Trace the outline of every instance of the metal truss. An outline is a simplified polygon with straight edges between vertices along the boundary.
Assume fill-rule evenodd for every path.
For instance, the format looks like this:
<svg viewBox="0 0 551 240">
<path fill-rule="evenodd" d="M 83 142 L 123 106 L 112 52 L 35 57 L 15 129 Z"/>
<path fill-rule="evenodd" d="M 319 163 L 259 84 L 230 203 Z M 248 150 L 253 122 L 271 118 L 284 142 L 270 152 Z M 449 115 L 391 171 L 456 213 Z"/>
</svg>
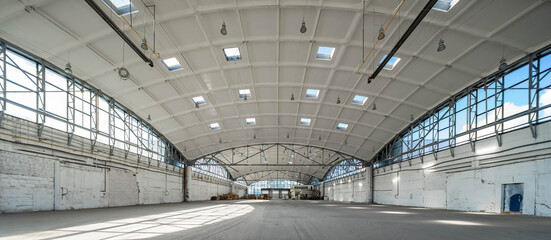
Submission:
<svg viewBox="0 0 551 240">
<path fill-rule="evenodd" d="M 510 129 L 515 129 L 528 125 L 534 139 L 537 137 L 537 125 L 542 122 L 550 120 L 550 116 L 541 117 L 542 110 L 550 108 L 551 104 L 541 106 L 539 98 L 544 90 L 549 89 L 549 86 L 540 86 L 541 81 L 550 73 L 551 69 L 541 69 L 540 59 L 551 54 L 551 44 L 543 48 L 520 59 L 510 65 L 506 69 L 500 70 L 482 79 L 446 100 L 411 124 L 403 130 L 379 150 L 371 160 L 374 168 L 380 167 L 413 159 L 419 157 L 423 162 L 423 156 L 433 153 L 435 159 L 439 158 L 436 153 L 449 148 L 452 157 L 456 156 L 454 150 L 457 144 L 469 144 L 473 153 L 476 149 L 476 141 L 491 136 L 495 136 L 500 147 L 503 133 Z M 506 91 L 528 91 L 528 109 L 517 113 L 505 115 Z M 507 81 L 519 81 L 504 83 L 507 75 L 528 65 L 527 77 L 518 79 L 512 77 Z M 514 119 L 518 119 L 524 116 L 528 117 L 526 121 L 514 126 L 507 127 L 505 123 Z M 445 130 L 440 130 L 440 124 L 448 124 L 447 136 L 443 137 L 438 135 Z M 486 128 L 493 128 L 493 134 L 478 134 Z M 462 120 L 465 125 L 461 127 L 458 117 L 459 112 L 466 115 Z M 526 80 L 528 88 L 519 87 Z M 459 108 L 460 101 L 467 104 Z M 490 86 L 492 87 L 493 94 L 489 94 Z M 415 134 L 419 134 L 419 139 L 414 138 Z M 458 142 L 458 139 L 466 139 L 466 141 Z M 463 129 L 458 133 L 458 127 Z"/>
<path fill-rule="evenodd" d="M 127 158 L 131 152 L 138 154 L 138 163 L 142 157 L 148 157 L 148 163 L 155 159 L 159 165 L 161 161 L 180 166 L 187 161 L 181 152 L 147 122 L 103 92 L 71 74 L 67 74 L 63 70 L 49 62 L 22 49 L 0 38 L 0 126 L 5 114 L 10 114 L 10 107 L 21 108 L 34 114 L 33 119 L 29 119 L 37 124 L 37 137 L 42 140 L 42 134 L 49 118 L 65 125 L 62 129 L 58 129 L 67 133 L 67 142 L 70 146 L 78 129 L 80 137 L 90 138 L 91 150 L 95 151 L 100 135 L 109 147 L 109 154 L 113 155 L 116 148 L 121 148 Z M 19 89 L 11 92 L 30 93 L 36 96 L 33 100 L 33 106 L 9 99 L 10 90 L 6 88 L 11 85 Z M 68 95 L 64 100 L 48 99 L 48 83 Z M 66 117 L 51 112 L 46 107 L 62 103 L 59 108 L 66 106 Z M 15 56 L 36 67 L 31 70 L 18 65 L 10 56 Z M 12 74 L 24 79 L 9 79 L 7 72 L 8 64 L 11 71 L 17 71 L 21 74 Z M 49 81 L 47 77 L 51 75 L 67 81 L 62 87 L 58 82 Z M 100 112 L 106 112 L 106 119 L 100 119 Z M 101 120 L 106 126 L 103 133 L 100 128 Z M 100 107 L 100 102 L 106 102 L 109 106 Z M 124 124 L 117 128 L 117 122 Z M 33 86 L 29 87 L 28 80 Z M 122 142 L 121 146 L 117 141 Z M 148 134 L 144 137 L 144 132 Z"/>
</svg>

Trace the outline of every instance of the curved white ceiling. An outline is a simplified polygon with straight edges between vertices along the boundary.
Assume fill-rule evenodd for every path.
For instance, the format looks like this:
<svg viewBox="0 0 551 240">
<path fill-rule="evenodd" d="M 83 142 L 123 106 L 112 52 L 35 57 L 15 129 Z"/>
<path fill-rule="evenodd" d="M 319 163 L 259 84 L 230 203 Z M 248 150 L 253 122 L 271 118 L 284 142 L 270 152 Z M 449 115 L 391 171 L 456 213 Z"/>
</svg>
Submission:
<svg viewBox="0 0 551 240">
<path fill-rule="evenodd" d="M 527 0 L 461 0 L 448 12 L 431 11 L 396 54 L 401 60 L 393 70 L 383 70 L 372 84 L 367 84 L 367 76 L 355 74 L 354 70 L 362 61 L 362 0 L 310 0 L 305 8 L 306 0 L 193 0 L 133 1 L 140 11 L 136 16 L 136 29 L 143 28 L 144 4 L 157 4 L 156 45 L 162 59 L 154 58 L 155 67 L 151 68 L 126 46 L 124 63 L 132 75 L 129 81 L 121 81 L 113 69 L 123 65 L 122 39 L 83 1 L 65 0 L 3 1 L 0 13 L 0 36 L 60 66 L 66 64 L 68 54 L 76 75 L 112 96 L 145 119 L 150 115 L 152 124 L 181 150 L 187 158 L 191 159 L 234 147 L 265 143 L 292 143 L 327 148 L 366 160 L 409 123 L 412 114 L 415 119 L 450 96 L 482 77 L 495 71 L 502 56 L 512 61 L 550 42 L 551 3 L 547 1 Z M 369 76 L 383 56 L 387 54 L 427 2 L 408 0 L 367 61 L 365 71 Z M 365 23 L 365 55 L 374 44 L 380 25 L 387 22 L 400 0 L 367 0 Z M 227 62 L 221 49 L 226 47 L 239 47 L 243 60 Z M 319 46 L 335 47 L 334 57 L 329 61 L 319 60 L 315 57 Z M 183 66 L 181 71 L 168 72 L 159 60 L 176 57 Z M 252 96 L 245 102 L 237 96 L 237 89 L 250 89 Z M 305 99 L 305 89 L 320 89 L 318 99 Z M 203 96 L 207 103 L 195 109 L 190 97 Z M 355 94 L 369 97 L 364 105 L 351 104 Z M 111 14 L 128 35 L 139 45 L 139 38 Z M 440 37 L 444 39 L 447 47 L 442 53 L 436 51 Z M 220 35 L 222 19 L 227 23 L 228 36 Z M 303 15 L 308 31 L 302 35 L 299 31 Z M 298 125 L 301 118 L 311 118 L 310 126 Z M 221 130 L 210 130 L 209 123 L 219 122 Z M 349 124 L 346 130 L 336 130 L 338 122 Z M 256 125 L 246 125 L 245 118 L 256 118 Z M 24 4 L 33 6 L 35 10 L 25 11 Z M 100 0 L 95 0 L 105 11 L 109 11 Z"/>
</svg>

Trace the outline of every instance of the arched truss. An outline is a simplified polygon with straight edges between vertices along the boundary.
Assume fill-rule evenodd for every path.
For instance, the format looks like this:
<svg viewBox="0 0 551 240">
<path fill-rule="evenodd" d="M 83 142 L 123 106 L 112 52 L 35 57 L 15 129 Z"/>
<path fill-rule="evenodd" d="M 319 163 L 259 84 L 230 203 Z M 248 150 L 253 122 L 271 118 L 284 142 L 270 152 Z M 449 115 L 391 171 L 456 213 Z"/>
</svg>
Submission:
<svg viewBox="0 0 551 240">
<path fill-rule="evenodd" d="M 216 160 L 209 158 L 201 158 L 196 160 L 195 159 L 195 163 L 198 165 L 193 166 L 193 171 L 195 171 L 218 178 L 222 179 L 227 180 L 232 178 L 229 172 L 225 166 L 221 164 L 219 164 Z"/>
<path fill-rule="evenodd" d="M 329 181 L 356 174 L 362 172 L 366 170 L 366 166 L 363 163 L 363 162 L 357 159 L 352 158 L 350 159 L 346 159 L 335 164 L 325 175 L 323 179 L 323 181 Z"/>
<path fill-rule="evenodd" d="M 247 183 L 251 184 L 255 182 L 266 180 L 281 179 L 285 179 L 292 180 L 298 182 L 302 184 L 307 184 L 311 178 L 315 178 L 315 176 L 305 173 L 299 171 L 287 170 L 260 170 L 262 171 L 250 172 L 245 175 L 241 176 Z"/>
<path fill-rule="evenodd" d="M 330 149 L 298 144 L 270 143 L 272 144 L 257 144 L 231 148 L 215 152 L 204 156 L 194 161 L 190 161 L 191 165 L 197 167 L 205 165 L 219 165 L 224 167 L 228 172 L 231 179 L 237 179 L 243 176 L 249 185 L 254 180 L 251 174 L 263 172 L 278 175 L 285 172 L 298 174 L 297 178 L 303 183 L 308 183 L 311 178 L 315 178 L 322 179 L 333 165 L 343 159 L 357 159 L 365 166 L 367 166 L 367 162 L 341 152 Z M 198 161 L 201 159 L 212 159 L 214 162 L 206 162 Z"/>
</svg>

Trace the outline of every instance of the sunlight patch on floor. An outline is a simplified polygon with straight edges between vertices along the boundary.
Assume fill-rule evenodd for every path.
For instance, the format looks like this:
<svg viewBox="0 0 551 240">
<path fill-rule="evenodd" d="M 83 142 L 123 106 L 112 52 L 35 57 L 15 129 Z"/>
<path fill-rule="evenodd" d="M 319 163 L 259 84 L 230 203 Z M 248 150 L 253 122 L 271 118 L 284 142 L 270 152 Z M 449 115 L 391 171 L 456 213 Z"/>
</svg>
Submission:
<svg viewBox="0 0 551 240">
<path fill-rule="evenodd" d="M 43 239 L 47 238 L 66 239 L 100 239 L 104 238 L 125 239 L 140 239 L 149 238 L 207 225 L 241 216 L 253 211 L 253 207 L 249 205 L 239 204 L 221 204 L 208 207 L 190 209 L 172 212 L 109 221 L 102 223 L 96 223 L 44 231 L 11 236 L 5 239 L 34 239 L 38 238 Z"/>
</svg>

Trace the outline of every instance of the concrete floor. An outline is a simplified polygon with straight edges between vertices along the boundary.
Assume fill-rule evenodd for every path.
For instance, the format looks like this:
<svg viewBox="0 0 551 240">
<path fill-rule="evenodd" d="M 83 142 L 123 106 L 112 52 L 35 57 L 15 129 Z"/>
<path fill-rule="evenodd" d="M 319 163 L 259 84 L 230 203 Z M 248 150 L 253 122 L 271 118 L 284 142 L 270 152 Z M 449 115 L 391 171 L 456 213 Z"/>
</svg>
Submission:
<svg viewBox="0 0 551 240">
<path fill-rule="evenodd" d="M 473 213 L 405 207 L 332 202 L 325 201 L 239 200 L 237 201 L 215 201 L 113 208 L 52 212 L 42 212 L 15 214 L 0 214 L 0 239 L 139 239 L 148 238 L 171 239 L 249 239 L 256 240 L 277 239 L 406 239 L 551 239 L 551 218 Z"/>
</svg>

